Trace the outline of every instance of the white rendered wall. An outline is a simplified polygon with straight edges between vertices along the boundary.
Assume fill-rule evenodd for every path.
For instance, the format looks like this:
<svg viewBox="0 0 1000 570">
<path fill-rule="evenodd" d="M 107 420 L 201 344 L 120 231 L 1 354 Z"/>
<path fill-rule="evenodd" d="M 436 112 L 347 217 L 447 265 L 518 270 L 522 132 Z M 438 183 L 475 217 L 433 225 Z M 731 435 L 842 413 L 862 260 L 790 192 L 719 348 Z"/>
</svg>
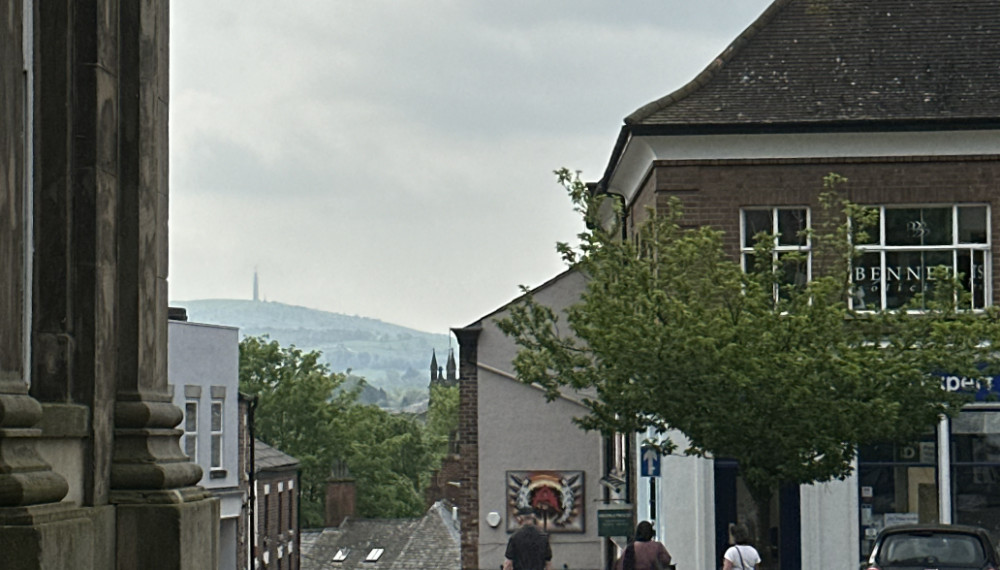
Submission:
<svg viewBox="0 0 1000 570">
<path fill-rule="evenodd" d="M 802 553 L 802 568 L 857 568 L 860 562 L 860 552 L 858 491 L 857 480 L 854 475 L 845 480 L 812 485 L 800 486 L 801 535 Z"/>
<path fill-rule="evenodd" d="M 680 455 L 661 456 L 661 476 L 656 479 L 656 515 L 652 515 L 649 499 L 649 477 L 637 477 L 637 520 L 650 520 L 654 525 L 657 539 L 665 545 L 679 568 L 712 568 L 715 562 L 714 475 L 714 465 L 711 460 Z M 687 440 L 678 432 L 670 432 L 670 436 L 678 445 L 678 449 L 684 449 Z M 635 449 L 639 450 L 643 437 L 638 436 Z M 641 473 L 638 463 L 634 468 L 637 474 Z M 642 460 L 637 451 L 637 460 Z"/>
<path fill-rule="evenodd" d="M 498 313 L 483 319 L 478 348 L 479 494 L 479 564 L 481 568 L 497 568 L 503 563 L 505 547 L 510 535 L 506 530 L 507 506 L 506 472 L 512 470 L 585 471 L 584 507 L 585 511 L 584 533 L 554 533 L 549 536 L 553 552 L 553 568 L 594 569 L 603 568 L 603 539 L 597 536 L 597 511 L 602 491 L 599 481 L 603 474 L 603 444 L 600 434 L 585 432 L 572 423 L 571 417 L 583 415 L 587 410 L 572 399 L 560 398 L 548 403 L 541 389 L 520 383 L 513 376 L 512 358 L 517 354 L 517 346 L 498 330 L 494 319 L 503 317 L 505 313 Z M 538 289 L 535 293 L 536 300 L 560 309 L 578 300 L 584 281 L 577 273 L 566 273 Z M 493 529 L 486 520 L 490 512 L 501 513 L 502 521 Z"/>
<path fill-rule="evenodd" d="M 180 321 L 169 321 L 168 334 L 168 379 L 173 388 L 173 403 L 184 412 L 186 403 L 185 386 L 197 386 L 201 388 L 198 400 L 198 464 L 202 467 L 203 475 L 199 484 L 208 490 L 238 487 L 238 431 L 239 427 L 238 408 L 238 391 L 239 341 L 237 328 Z M 217 394 L 224 388 L 223 409 L 222 466 L 225 476 L 211 477 L 211 409 L 213 386 Z M 221 506 L 223 517 L 239 515 L 239 502 L 225 497 Z"/>
</svg>

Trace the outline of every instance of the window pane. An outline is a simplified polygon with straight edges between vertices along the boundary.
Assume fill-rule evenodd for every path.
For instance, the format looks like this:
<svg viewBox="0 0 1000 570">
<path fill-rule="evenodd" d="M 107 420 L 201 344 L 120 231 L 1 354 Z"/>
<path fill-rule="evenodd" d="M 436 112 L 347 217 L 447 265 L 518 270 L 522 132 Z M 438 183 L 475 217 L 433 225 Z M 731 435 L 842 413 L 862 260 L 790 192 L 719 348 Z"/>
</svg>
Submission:
<svg viewBox="0 0 1000 570">
<path fill-rule="evenodd" d="M 806 236 L 802 233 L 806 228 L 806 209 L 778 209 L 778 230 L 779 234 L 778 241 L 778 245 L 802 246 L 806 246 Z"/>
<path fill-rule="evenodd" d="M 213 403 L 211 407 L 211 431 L 217 432 L 222 430 L 222 403 Z"/>
<path fill-rule="evenodd" d="M 862 546 L 863 555 L 867 555 L 871 547 L 871 541 L 882 528 L 898 524 L 902 521 L 911 522 L 914 513 L 919 523 L 937 523 L 939 519 L 936 468 L 929 466 L 900 466 L 878 465 L 880 466 L 859 466 L 858 472 L 860 486 L 862 491 L 861 504 Z"/>
<path fill-rule="evenodd" d="M 770 257 L 766 257 L 761 263 L 755 254 L 743 254 L 745 272 L 749 274 L 755 273 L 762 270 L 766 271 L 770 271 L 772 261 Z"/>
<path fill-rule="evenodd" d="M 953 226 L 953 210 L 950 206 L 945 208 L 925 208 L 921 210 L 922 214 L 922 225 L 919 232 L 923 234 L 922 245 L 950 245 L 954 243 L 954 238 L 952 230 Z"/>
<path fill-rule="evenodd" d="M 917 294 L 923 291 L 925 267 L 923 261 L 923 252 L 917 251 L 907 251 L 905 252 L 886 252 L 886 265 L 885 270 L 886 308 L 893 309 L 901 308 Z"/>
<path fill-rule="evenodd" d="M 754 237 L 759 233 L 763 233 L 770 234 L 774 232 L 772 214 L 772 210 L 748 210 L 744 211 L 744 226 L 743 247 L 747 248 L 751 248 L 755 245 L 755 241 Z"/>
<path fill-rule="evenodd" d="M 797 252 L 779 253 L 779 261 L 782 272 L 781 279 L 781 284 L 782 288 L 779 293 L 782 298 L 787 298 L 788 294 L 786 286 L 791 285 L 797 288 L 804 288 L 808 281 L 808 256 Z"/>
<path fill-rule="evenodd" d="M 211 435 L 211 466 L 214 468 L 219 468 L 222 464 L 221 459 L 222 435 Z"/>
<path fill-rule="evenodd" d="M 878 245 L 880 242 L 880 229 L 881 209 L 876 207 L 871 207 L 864 210 L 873 214 L 873 218 L 869 224 L 863 225 L 861 220 L 852 220 L 853 243 L 857 245 Z"/>
<path fill-rule="evenodd" d="M 184 437 L 185 454 L 193 461 L 197 461 L 196 446 L 197 441 L 196 436 L 192 435 L 188 435 Z"/>
<path fill-rule="evenodd" d="M 920 245 L 922 236 L 922 221 L 919 209 L 886 208 L 885 213 L 885 233 L 886 245 Z"/>
<path fill-rule="evenodd" d="M 854 285 L 853 296 L 853 308 L 857 310 L 877 310 L 881 308 L 881 278 L 882 274 L 881 259 L 881 254 L 876 252 L 863 254 L 855 263 L 853 268 L 852 281 Z"/>
<path fill-rule="evenodd" d="M 924 276 L 925 282 L 923 290 L 926 295 L 932 295 L 934 291 L 934 286 L 937 280 L 951 276 L 954 269 L 954 255 L 953 251 L 929 251 L 923 253 L 925 270 Z M 943 273 L 941 267 L 944 266 Z"/>
<path fill-rule="evenodd" d="M 959 230 L 958 241 L 961 243 L 972 243 L 983 244 L 987 243 L 986 216 L 986 208 L 981 206 L 975 207 L 958 207 L 958 226 Z"/>
<path fill-rule="evenodd" d="M 928 295 L 933 293 L 933 283 L 938 278 L 939 266 L 944 265 L 949 273 L 953 265 L 952 251 L 913 251 L 895 252 L 886 252 L 886 265 L 885 269 L 886 287 L 886 307 L 891 309 L 900 308 L 911 300 L 916 294 L 923 293 Z"/>
<path fill-rule="evenodd" d="M 963 303 L 962 308 L 966 309 L 970 308 L 977 309 L 984 308 L 985 298 L 985 252 L 974 250 L 958 250 L 956 254 L 957 262 L 957 271 L 959 272 L 964 290 L 970 294 L 971 302 L 971 308 L 969 303 Z"/>
<path fill-rule="evenodd" d="M 952 208 L 887 208 L 885 212 L 886 228 L 886 245 L 949 245 L 953 243 L 952 228 Z"/>
<path fill-rule="evenodd" d="M 952 448 L 953 462 L 961 463 L 978 462 L 1000 463 L 1000 414 L 992 412 L 984 412 L 966 411 L 960 413 L 957 417 L 951 420 Z"/>
<path fill-rule="evenodd" d="M 951 445 L 953 466 L 953 488 L 956 523 L 983 526 L 988 529 L 996 541 L 1000 522 L 1000 465 L 1000 414 L 990 411 L 964 411 L 951 421 Z"/>
<path fill-rule="evenodd" d="M 197 403 L 193 402 L 187 402 L 185 406 L 185 432 L 197 432 Z"/>
</svg>

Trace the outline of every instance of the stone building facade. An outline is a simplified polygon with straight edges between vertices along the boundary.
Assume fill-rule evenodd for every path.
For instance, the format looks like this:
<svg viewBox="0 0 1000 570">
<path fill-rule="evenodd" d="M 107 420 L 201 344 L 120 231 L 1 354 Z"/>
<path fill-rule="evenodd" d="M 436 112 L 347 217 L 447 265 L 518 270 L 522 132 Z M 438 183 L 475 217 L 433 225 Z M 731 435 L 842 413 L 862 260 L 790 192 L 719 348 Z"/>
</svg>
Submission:
<svg viewBox="0 0 1000 570">
<path fill-rule="evenodd" d="M 0 259 L 0 465 L 0 544 L 5 566 L 20 568 L 132 569 L 137 568 L 216 569 L 219 503 L 197 485 L 202 471 L 183 454 L 178 443 L 181 411 L 172 404 L 167 385 L 167 220 L 168 198 L 169 4 L 165 2 L 86 0 L 59 3 L 9 0 L 0 16 Z"/>
</svg>

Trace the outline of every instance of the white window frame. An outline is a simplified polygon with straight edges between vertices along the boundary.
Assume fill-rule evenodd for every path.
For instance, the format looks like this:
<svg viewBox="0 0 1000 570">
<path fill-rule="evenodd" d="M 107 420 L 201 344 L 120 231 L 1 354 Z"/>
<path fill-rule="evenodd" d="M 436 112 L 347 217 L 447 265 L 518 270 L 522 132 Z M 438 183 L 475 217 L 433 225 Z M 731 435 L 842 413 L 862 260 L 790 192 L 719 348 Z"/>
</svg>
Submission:
<svg viewBox="0 0 1000 570">
<path fill-rule="evenodd" d="M 747 206 L 740 209 L 740 261 L 742 270 L 746 273 L 749 269 L 747 259 L 753 256 L 755 242 L 752 235 L 747 234 L 748 230 L 746 218 L 748 212 L 770 211 L 771 215 L 771 229 L 769 233 L 774 235 L 774 239 L 772 251 L 772 264 L 777 264 L 782 254 L 793 253 L 806 253 L 806 281 L 812 281 L 812 242 L 809 232 L 812 227 L 811 209 L 807 206 L 801 205 L 784 205 L 780 206 Z M 781 211 L 801 211 L 805 213 L 805 227 L 806 235 L 804 244 L 782 244 L 779 232 L 779 216 Z M 774 297 L 779 297 L 778 284 L 775 284 Z"/>
<path fill-rule="evenodd" d="M 189 455 L 189 459 L 194 463 L 198 463 L 198 449 L 199 401 L 196 399 L 185 399 L 184 418 L 184 445 L 183 450 L 187 456 L 189 444 L 193 447 L 193 454 Z M 189 412 L 190 405 L 194 407 L 194 414 Z M 193 421 L 193 430 L 191 425 Z"/>
<path fill-rule="evenodd" d="M 212 470 L 223 469 L 224 439 L 224 426 L 225 422 L 224 411 L 224 400 L 213 398 L 210 405 L 210 455 L 209 462 Z M 217 430 L 214 424 L 216 406 L 219 410 L 218 417 L 219 421 Z"/>
<path fill-rule="evenodd" d="M 879 307 L 875 309 L 860 307 L 854 297 L 850 298 L 851 307 L 856 310 L 887 310 L 888 301 L 889 279 L 900 271 L 893 272 L 887 271 L 887 254 L 898 252 L 952 252 L 952 273 L 958 273 L 959 259 L 959 252 L 968 252 L 972 267 L 977 267 L 974 263 L 977 252 L 982 255 L 982 305 L 970 307 L 974 310 L 981 310 L 992 305 L 992 290 L 991 213 L 989 204 L 977 202 L 963 203 L 930 203 L 873 205 L 864 207 L 879 209 L 878 227 L 867 229 L 876 243 L 856 244 L 856 250 L 862 254 L 879 254 L 879 264 L 878 286 L 879 292 Z M 886 245 L 886 210 L 901 209 L 926 209 L 951 208 L 952 225 L 951 229 L 952 237 L 951 243 L 943 245 Z M 980 207 L 985 209 L 985 243 L 966 243 L 959 240 L 959 208 Z M 974 306 L 977 291 L 974 287 L 974 280 L 970 280 Z M 857 277 L 855 268 L 852 272 L 852 282 Z"/>
</svg>

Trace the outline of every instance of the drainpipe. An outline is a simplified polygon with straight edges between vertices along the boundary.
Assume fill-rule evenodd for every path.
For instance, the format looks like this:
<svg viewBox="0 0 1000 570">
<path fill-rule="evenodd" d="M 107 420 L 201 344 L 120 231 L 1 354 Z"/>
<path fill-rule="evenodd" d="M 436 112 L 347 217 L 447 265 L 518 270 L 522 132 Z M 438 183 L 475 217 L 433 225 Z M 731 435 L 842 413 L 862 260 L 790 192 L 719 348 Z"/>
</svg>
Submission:
<svg viewBox="0 0 1000 570">
<path fill-rule="evenodd" d="M 249 487 L 249 513 L 250 535 L 248 543 L 248 568 L 254 568 L 257 538 L 256 487 L 255 450 L 255 431 L 254 427 L 255 423 L 255 410 L 258 404 L 258 396 L 256 395 L 249 399 L 247 417 L 248 431 L 249 455 L 248 459 L 249 467 L 248 481 Z"/>
</svg>

